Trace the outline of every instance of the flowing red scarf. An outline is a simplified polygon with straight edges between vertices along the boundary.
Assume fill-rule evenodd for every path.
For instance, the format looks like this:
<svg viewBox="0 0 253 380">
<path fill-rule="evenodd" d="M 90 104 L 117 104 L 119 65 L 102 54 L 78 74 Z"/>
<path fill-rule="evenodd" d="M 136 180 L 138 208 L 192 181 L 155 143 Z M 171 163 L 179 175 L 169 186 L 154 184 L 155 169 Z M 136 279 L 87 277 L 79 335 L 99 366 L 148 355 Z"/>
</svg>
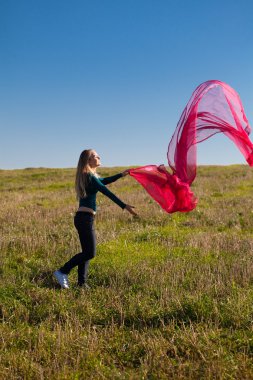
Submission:
<svg viewBox="0 0 253 380">
<path fill-rule="evenodd" d="M 169 144 L 167 156 L 169 166 L 172 170 L 173 174 L 169 173 L 164 166 L 150 165 L 129 170 L 129 174 L 137 180 L 163 209 L 169 213 L 172 213 L 177 211 L 186 212 L 193 210 L 196 206 L 197 200 L 190 188 L 190 187 L 196 176 L 196 145 L 217 133 L 223 133 L 234 142 L 244 156 L 249 165 L 253 167 L 253 145 L 248 136 L 251 130 L 240 99 L 235 90 L 223 82 L 216 80 L 211 80 L 201 84 L 195 89 L 180 118 L 175 131 Z"/>
</svg>

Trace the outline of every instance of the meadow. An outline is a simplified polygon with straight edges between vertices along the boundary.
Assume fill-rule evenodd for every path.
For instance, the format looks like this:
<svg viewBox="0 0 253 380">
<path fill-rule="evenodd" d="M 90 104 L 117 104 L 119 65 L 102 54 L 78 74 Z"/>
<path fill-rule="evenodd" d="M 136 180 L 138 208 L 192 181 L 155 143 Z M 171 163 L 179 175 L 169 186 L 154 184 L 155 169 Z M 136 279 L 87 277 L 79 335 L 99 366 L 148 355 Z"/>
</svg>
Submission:
<svg viewBox="0 0 253 380">
<path fill-rule="evenodd" d="M 75 169 L 26 169 L 0 172 L 0 265 L 1 342 L 0 379 L 64 379 L 68 380 L 89 379 L 151 380 L 160 379 L 253 379 L 253 198 L 253 170 L 244 164 L 226 167 L 200 167 L 192 189 L 199 199 L 198 207 L 190 213 L 165 214 L 135 180 L 128 175 L 108 187 L 126 203 L 135 205 L 140 218 L 134 218 L 102 195 L 98 195 L 99 210 L 96 216 L 96 227 L 98 246 L 96 258 L 91 262 L 89 277 L 90 291 L 76 288 L 76 271 L 70 273 L 71 290 L 61 290 L 51 274 L 74 254 L 80 251 L 78 236 L 73 225 L 73 216 L 77 207 L 73 185 Z M 101 176 L 116 174 L 124 168 L 101 168 Z"/>
</svg>

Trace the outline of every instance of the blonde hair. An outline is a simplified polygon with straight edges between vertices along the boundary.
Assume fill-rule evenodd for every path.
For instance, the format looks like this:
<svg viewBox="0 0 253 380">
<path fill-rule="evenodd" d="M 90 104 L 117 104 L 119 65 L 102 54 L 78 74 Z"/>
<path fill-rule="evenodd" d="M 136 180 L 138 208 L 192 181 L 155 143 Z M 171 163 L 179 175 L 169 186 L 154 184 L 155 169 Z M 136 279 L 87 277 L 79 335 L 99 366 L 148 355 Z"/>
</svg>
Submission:
<svg viewBox="0 0 253 380">
<path fill-rule="evenodd" d="M 75 185 L 76 195 L 78 200 L 81 198 L 85 198 L 87 194 L 86 192 L 86 188 L 88 184 L 88 174 L 90 173 L 95 174 L 95 170 L 91 168 L 89 164 L 89 160 L 91 157 L 94 151 L 93 149 L 88 149 L 81 152 L 78 163 L 76 172 Z"/>
</svg>

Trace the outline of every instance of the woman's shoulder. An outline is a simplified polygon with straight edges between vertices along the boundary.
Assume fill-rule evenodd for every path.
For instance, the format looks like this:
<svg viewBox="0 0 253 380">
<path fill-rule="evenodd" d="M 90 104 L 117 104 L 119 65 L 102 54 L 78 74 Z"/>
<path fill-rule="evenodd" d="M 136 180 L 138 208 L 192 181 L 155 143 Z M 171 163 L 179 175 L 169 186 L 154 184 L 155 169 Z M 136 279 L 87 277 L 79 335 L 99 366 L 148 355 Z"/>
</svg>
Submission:
<svg viewBox="0 0 253 380">
<path fill-rule="evenodd" d="M 87 172 L 87 176 L 88 182 L 92 184 L 92 183 L 94 184 L 100 182 L 99 179 L 100 181 L 100 176 L 96 173 L 89 172 L 88 174 Z"/>
<path fill-rule="evenodd" d="M 88 172 L 90 173 L 87 173 L 88 178 L 100 179 L 100 176 L 96 173 Z"/>
</svg>

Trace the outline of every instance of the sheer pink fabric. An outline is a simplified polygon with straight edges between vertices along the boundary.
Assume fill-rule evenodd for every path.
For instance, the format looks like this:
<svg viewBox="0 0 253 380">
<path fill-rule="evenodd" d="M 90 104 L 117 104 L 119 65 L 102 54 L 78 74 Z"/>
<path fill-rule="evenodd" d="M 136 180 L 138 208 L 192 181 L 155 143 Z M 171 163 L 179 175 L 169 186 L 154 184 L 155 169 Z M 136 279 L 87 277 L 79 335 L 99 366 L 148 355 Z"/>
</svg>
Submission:
<svg viewBox="0 0 253 380">
<path fill-rule="evenodd" d="M 248 136 L 251 130 L 238 94 L 229 85 L 217 80 L 210 80 L 199 85 L 193 93 L 180 118 L 175 131 L 169 144 L 167 156 L 169 165 L 173 172 L 171 175 L 163 166 L 159 166 L 151 165 L 129 170 L 130 175 L 134 177 L 161 206 L 166 211 L 170 213 L 177 211 L 191 211 L 196 207 L 197 201 L 189 187 L 196 177 L 196 144 L 205 140 L 217 133 L 223 133 L 234 142 L 244 156 L 249 165 L 253 167 L 253 145 Z"/>
</svg>

